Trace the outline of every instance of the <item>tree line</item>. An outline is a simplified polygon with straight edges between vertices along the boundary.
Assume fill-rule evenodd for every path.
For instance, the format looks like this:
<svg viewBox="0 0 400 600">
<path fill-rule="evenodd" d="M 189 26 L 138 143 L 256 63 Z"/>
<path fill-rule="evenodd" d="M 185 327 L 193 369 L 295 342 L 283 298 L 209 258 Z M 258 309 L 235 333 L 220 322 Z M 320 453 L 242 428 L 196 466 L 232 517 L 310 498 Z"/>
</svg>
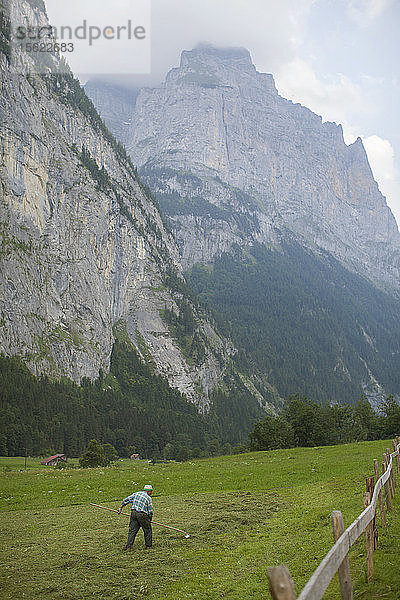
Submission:
<svg viewBox="0 0 400 600">
<path fill-rule="evenodd" d="M 37 456 L 62 452 L 71 457 L 81 457 L 91 439 L 97 440 L 102 445 L 110 443 L 122 457 L 137 453 L 146 458 L 161 458 L 181 460 L 230 452 L 231 446 L 245 441 L 249 430 L 262 414 L 257 402 L 246 393 L 237 377 L 228 373 L 223 384 L 233 391 L 217 392 L 210 412 L 204 415 L 177 390 L 170 387 L 167 379 L 155 373 L 152 365 L 144 363 L 131 343 L 118 339 L 114 344 L 111 357 L 110 372 L 105 375 L 102 371 L 94 382 L 84 377 L 80 386 L 65 377 L 57 381 L 45 376 L 35 377 L 20 358 L 0 356 L 0 456 L 14 456 L 28 454 Z M 235 414 L 234 406 L 241 406 L 241 411 Z"/>
<path fill-rule="evenodd" d="M 206 447 L 207 426 L 193 405 L 177 390 L 170 388 L 167 381 L 154 373 L 150 367 L 142 362 L 135 350 L 127 347 L 121 342 L 116 342 L 112 352 L 110 372 L 105 376 L 102 372 L 94 382 L 85 377 L 80 386 L 66 378 L 55 381 L 46 376 L 36 377 L 30 373 L 25 364 L 17 357 L 0 357 L 0 455 L 23 455 L 27 449 L 29 454 L 38 455 L 56 452 L 62 452 L 69 456 L 80 456 L 92 438 L 113 445 L 120 456 L 127 456 L 136 452 L 146 457 L 161 456 L 164 447 L 180 434 L 188 434 L 192 446 Z"/>
<path fill-rule="evenodd" d="M 110 372 L 94 381 L 85 378 L 79 386 L 66 378 L 56 382 L 45 376 L 35 377 L 18 357 L 0 357 L 0 455 L 14 456 L 28 454 L 37 456 L 62 452 L 71 457 L 82 457 L 91 440 L 98 440 L 106 455 L 100 461 L 106 463 L 116 455 L 124 457 L 137 452 L 142 458 L 183 460 L 250 450 L 262 450 L 298 446 L 316 446 L 392 437 L 400 433 L 400 407 L 398 401 L 390 395 L 376 413 L 365 398 L 353 404 L 320 404 L 301 396 L 290 396 L 279 415 L 265 415 L 254 399 L 250 399 L 234 369 L 226 373 L 222 386 L 212 394 L 210 412 L 204 416 L 176 390 L 170 387 L 167 380 L 155 374 L 150 365 L 144 364 L 133 347 L 122 341 L 116 341 L 112 352 Z"/>
<path fill-rule="evenodd" d="M 323 446 L 360 441 L 392 438 L 400 433 L 400 403 L 392 396 L 387 397 L 380 405 L 378 411 L 374 411 L 367 399 L 363 397 L 353 405 L 343 404 L 327 404 L 321 405 L 305 397 L 294 395 L 288 398 L 280 415 L 269 415 L 257 423 L 249 435 L 250 439 L 249 450 L 270 450 L 282 448 Z"/>
</svg>

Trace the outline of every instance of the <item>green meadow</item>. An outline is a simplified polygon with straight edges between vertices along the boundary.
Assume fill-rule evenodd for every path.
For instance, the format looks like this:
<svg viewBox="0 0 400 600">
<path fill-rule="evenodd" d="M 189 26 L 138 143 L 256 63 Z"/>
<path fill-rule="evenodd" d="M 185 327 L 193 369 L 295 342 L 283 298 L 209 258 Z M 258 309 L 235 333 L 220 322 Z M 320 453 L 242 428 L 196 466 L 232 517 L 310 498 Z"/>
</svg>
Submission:
<svg viewBox="0 0 400 600">
<path fill-rule="evenodd" d="M 116 600 L 152 599 L 234 600 L 269 598 L 267 567 L 284 563 L 289 567 L 298 594 L 333 543 L 330 520 L 331 510 L 341 510 L 347 527 L 362 511 L 365 478 L 373 474 L 373 458 L 380 460 L 389 442 L 376 441 L 330 447 L 306 448 L 251 453 L 178 463 L 173 462 L 152 464 L 145 461 L 121 460 L 106 468 L 80 469 L 73 459 L 65 469 L 41 466 L 38 459 L 28 459 L 26 472 L 23 458 L 0 458 L 1 598 L 85 600 L 90 598 Z M 375 554 L 376 577 L 372 583 L 366 584 L 365 540 L 362 536 L 351 551 L 350 558 L 355 598 L 366 600 L 377 598 L 400 599 L 400 507 L 398 491 L 386 532 L 379 528 L 379 548 Z M 153 526 L 154 548 L 144 551 L 143 532 L 139 532 L 132 552 L 123 551 L 129 519 L 125 516 L 93 508 L 90 502 L 117 509 L 122 498 L 146 484 L 153 484 L 154 520 L 190 532 L 190 538 L 157 525 Z M 336 576 L 324 597 L 332 600 L 340 597 Z"/>
</svg>

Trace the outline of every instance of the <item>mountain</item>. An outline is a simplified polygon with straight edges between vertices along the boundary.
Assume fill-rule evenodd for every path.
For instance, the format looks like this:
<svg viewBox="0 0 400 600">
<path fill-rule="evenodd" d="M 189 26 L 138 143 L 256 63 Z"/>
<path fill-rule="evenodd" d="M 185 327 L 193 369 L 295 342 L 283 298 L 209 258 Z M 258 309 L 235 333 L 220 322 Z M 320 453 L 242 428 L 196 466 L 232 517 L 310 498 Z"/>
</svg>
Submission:
<svg viewBox="0 0 400 600">
<path fill-rule="evenodd" d="M 278 95 L 272 75 L 257 72 L 246 49 L 238 48 L 221 49 L 203 45 L 182 53 L 180 66 L 171 70 L 161 85 L 142 89 L 136 97 L 125 140 L 130 155 L 142 178 L 151 189 L 176 238 L 184 271 L 226 335 L 230 335 L 238 349 L 236 364 L 267 379 L 283 395 L 300 391 L 322 400 L 351 400 L 365 392 L 373 402 L 388 393 L 400 394 L 397 374 L 400 354 L 399 337 L 400 235 L 394 218 L 373 177 L 361 139 L 346 146 L 340 124 L 325 122 L 310 110 Z M 105 117 L 100 93 L 96 105 Z M 115 90 L 115 103 L 119 103 L 119 91 Z"/>
<path fill-rule="evenodd" d="M 109 372 L 115 338 L 124 334 L 145 362 L 203 412 L 209 411 L 212 392 L 222 386 L 228 396 L 227 369 L 232 373 L 231 356 L 235 351 L 230 341 L 218 335 L 205 314 L 198 306 L 184 279 L 177 243 L 161 217 L 157 203 L 143 184 L 122 145 L 113 138 L 78 82 L 64 65 L 56 55 L 48 54 L 46 74 L 37 74 L 38 56 L 32 53 L 16 54 L 10 63 L 9 31 L 7 27 L 7 7 L 3 4 L 0 67 L 2 74 L 0 109 L 1 134 L 0 199 L 1 246 L 0 251 L 0 354 L 21 357 L 35 375 L 45 374 L 53 378 L 68 377 L 78 383 L 86 378 L 93 380 Z M 25 15 L 29 22 L 42 27 L 49 23 L 42 0 L 16 0 L 9 5 L 15 23 Z M 259 408 L 260 393 L 246 391 L 250 403 Z M 19 74 L 18 65 L 24 64 L 26 76 Z"/>
<path fill-rule="evenodd" d="M 272 76 L 257 72 L 247 51 L 242 49 L 220 50 L 205 46 L 182 54 L 180 67 L 169 72 L 164 84 L 156 88 L 142 90 L 136 101 L 128 149 L 133 160 L 149 182 L 156 179 L 173 195 L 182 187 L 191 199 L 204 198 L 230 215 L 230 234 L 224 234 L 225 219 L 217 218 L 211 232 L 209 222 L 207 228 L 218 250 L 230 248 L 235 238 L 240 244 L 244 233 L 250 241 L 275 242 L 275 230 L 289 229 L 308 244 L 326 249 L 350 267 L 381 283 L 385 282 L 399 289 L 400 236 L 393 216 L 375 182 L 360 137 L 353 145 L 345 146 L 341 125 L 322 123 L 321 118 L 306 108 L 279 97 Z M 183 246 L 183 256 L 188 267 L 199 260 L 209 260 L 215 253 L 214 249 L 199 242 L 198 248 L 188 241 Z M 193 211 L 189 218 L 174 214 L 175 204 L 171 197 L 171 212 L 180 230 L 191 227 L 191 217 L 203 216 Z M 250 231 L 246 232 L 241 220 L 246 222 Z M 232 218 L 238 212 L 239 224 Z M 168 168 L 178 172 L 173 175 L 169 173 Z M 194 176 L 189 182 L 187 172 Z M 166 194 L 157 188 L 161 197 Z"/>
<path fill-rule="evenodd" d="M 279 407 L 284 396 L 298 391 L 322 401 L 352 401 L 365 392 L 373 403 L 389 393 L 399 394 L 400 323 L 399 318 L 399 233 L 393 217 L 372 176 L 361 140 L 350 146 L 344 144 L 341 128 L 278 96 L 271 75 L 258 74 L 246 50 L 202 46 L 182 54 L 181 66 L 168 74 L 164 85 L 131 92 L 97 81 L 86 86 L 110 126 L 128 148 L 114 138 L 77 80 L 57 55 L 46 55 L 46 74 L 37 74 L 38 54 L 18 54 L 11 63 L 6 9 L 1 18 L 0 57 L 1 83 L 0 247 L 0 354 L 19 357 L 39 379 L 34 398 L 42 398 L 40 418 L 36 419 L 33 393 L 24 398 L 30 380 L 19 364 L 5 360 L 1 419 L 18 424 L 37 419 L 36 448 L 43 446 L 43 423 L 52 423 L 48 446 L 67 437 L 66 426 L 58 430 L 56 408 L 50 401 L 54 388 L 58 398 L 74 397 L 80 414 L 87 414 L 87 400 L 102 422 L 74 420 L 74 445 L 80 451 L 90 430 L 114 441 L 116 422 L 123 433 L 115 443 L 126 453 L 138 413 L 147 432 L 155 431 L 153 442 L 141 441 L 144 452 L 162 451 L 187 417 L 206 445 L 215 434 L 225 441 L 239 440 L 265 408 Z M 16 22 L 23 17 L 42 27 L 48 23 L 42 0 L 16 0 L 9 5 Z M 20 451 L 29 426 L 16 443 L 12 436 L 4 443 L 9 452 Z M 208 421 L 198 422 L 182 403 L 189 400 Z M 20 395 L 13 394 L 13 372 L 19 383 Z M 59 418 L 67 424 L 71 404 Z M 19 74 L 17 63 L 24 64 L 26 75 Z M 161 393 L 160 415 L 154 411 Z M 64 384 L 63 376 L 76 382 Z"/>
<path fill-rule="evenodd" d="M 119 141 L 126 145 L 129 140 L 131 120 L 139 90 L 133 89 L 128 89 L 111 83 L 98 80 L 89 80 L 85 86 L 85 93 L 93 102 L 95 106 L 101 105 L 102 109 L 102 117 L 110 130 Z"/>
</svg>

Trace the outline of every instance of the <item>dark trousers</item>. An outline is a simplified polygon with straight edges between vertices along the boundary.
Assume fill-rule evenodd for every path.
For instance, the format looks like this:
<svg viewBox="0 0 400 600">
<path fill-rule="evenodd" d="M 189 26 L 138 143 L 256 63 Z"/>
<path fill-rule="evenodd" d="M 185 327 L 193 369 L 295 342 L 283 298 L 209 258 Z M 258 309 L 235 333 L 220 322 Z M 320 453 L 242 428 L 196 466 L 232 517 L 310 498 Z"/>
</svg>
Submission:
<svg viewBox="0 0 400 600">
<path fill-rule="evenodd" d="M 129 526 L 129 532 L 126 547 L 132 547 L 136 536 L 136 535 L 141 527 L 143 529 L 145 542 L 146 547 L 152 547 L 152 530 L 150 517 L 147 513 L 134 510 L 131 510 L 131 514 Z"/>
</svg>

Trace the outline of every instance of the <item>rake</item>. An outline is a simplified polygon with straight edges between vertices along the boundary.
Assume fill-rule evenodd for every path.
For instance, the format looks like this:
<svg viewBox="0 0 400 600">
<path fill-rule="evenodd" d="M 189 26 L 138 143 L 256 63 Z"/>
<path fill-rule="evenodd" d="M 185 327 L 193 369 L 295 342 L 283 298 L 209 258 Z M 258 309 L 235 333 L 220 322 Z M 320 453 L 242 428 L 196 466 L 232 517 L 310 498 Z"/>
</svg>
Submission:
<svg viewBox="0 0 400 600">
<path fill-rule="evenodd" d="M 155 524 L 171 530 L 177 531 L 184 534 L 186 538 L 190 538 L 190 534 L 183 530 L 167 525 L 154 521 L 152 521 L 152 524 Z M 90 503 L 90 505 L 97 508 L 106 510 L 120 514 L 130 517 L 130 514 L 129 514 L 125 512 L 118 513 L 117 509 L 113 509 L 99 505 L 92 503 Z"/>
</svg>

